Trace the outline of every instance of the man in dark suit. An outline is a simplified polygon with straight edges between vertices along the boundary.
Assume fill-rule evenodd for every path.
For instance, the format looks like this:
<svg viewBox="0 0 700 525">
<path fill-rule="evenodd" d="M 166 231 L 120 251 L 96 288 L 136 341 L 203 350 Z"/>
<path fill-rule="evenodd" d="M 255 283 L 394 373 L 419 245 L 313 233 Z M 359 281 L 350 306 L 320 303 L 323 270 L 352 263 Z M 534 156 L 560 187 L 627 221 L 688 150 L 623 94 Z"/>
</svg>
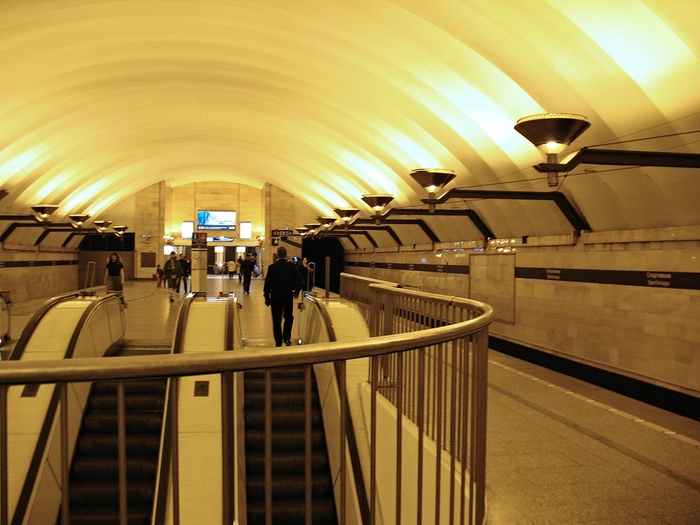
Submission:
<svg viewBox="0 0 700 525">
<path fill-rule="evenodd" d="M 268 267 L 264 287 L 265 304 L 271 307 L 273 330 L 276 346 L 291 345 L 291 335 L 294 316 L 293 318 L 294 299 L 297 299 L 302 288 L 302 278 L 297 265 L 286 260 L 287 250 L 283 245 L 277 249 L 277 260 Z M 285 322 L 282 327 L 282 318 Z"/>
</svg>

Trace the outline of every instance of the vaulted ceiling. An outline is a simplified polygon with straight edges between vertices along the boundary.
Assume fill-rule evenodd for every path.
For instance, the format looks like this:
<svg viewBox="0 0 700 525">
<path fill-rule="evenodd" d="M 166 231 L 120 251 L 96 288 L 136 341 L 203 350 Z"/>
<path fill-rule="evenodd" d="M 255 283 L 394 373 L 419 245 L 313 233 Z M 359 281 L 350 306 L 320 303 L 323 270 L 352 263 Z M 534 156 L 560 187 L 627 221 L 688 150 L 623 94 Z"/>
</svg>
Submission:
<svg viewBox="0 0 700 525">
<path fill-rule="evenodd" d="M 393 206 L 422 208 L 426 193 L 408 174 L 414 168 L 448 168 L 458 175 L 447 189 L 561 192 L 595 231 L 700 225 L 700 174 L 699 169 L 582 165 L 560 176 L 559 185 L 550 189 L 544 175 L 531 167 L 544 161 L 542 154 L 512 127 L 521 116 L 549 112 L 585 114 L 592 126 L 565 153 L 590 145 L 656 151 L 700 153 L 700 3 L 696 0 L 436 0 L 6 0 L 0 3 L 0 187 L 9 193 L 0 203 L 0 213 L 27 213 L 33 203 L 59 204 L 56 220 L 78 212 L 97 215 L 141 189 L 161 180 L 173 186 L 199 181 L 228 181 L 256 186 L 271 183 L 297 195 L 321 215 L 333 215 L 333 208 L 351 206 L 370 214 L 360 197 L 369 192 L 394 194 Z M 552 235 L 572 230 L 570 223 L 551 202 L 472 197 L 451 200 L 440 207 L 474 210 L 498 236 Z M 444 217 L 433 222 L 448 231 L 453 221 Z"/>
</svg>

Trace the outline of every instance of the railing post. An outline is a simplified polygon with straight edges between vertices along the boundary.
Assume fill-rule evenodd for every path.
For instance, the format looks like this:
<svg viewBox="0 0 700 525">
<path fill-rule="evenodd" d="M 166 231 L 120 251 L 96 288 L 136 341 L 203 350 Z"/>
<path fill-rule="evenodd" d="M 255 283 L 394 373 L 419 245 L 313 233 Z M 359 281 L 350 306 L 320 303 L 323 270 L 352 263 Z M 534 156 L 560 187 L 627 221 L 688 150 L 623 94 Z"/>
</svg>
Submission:
<svg viewBox="0 0 700 525">
<path fill-rule="evenodd" d="M 127 507 L 127 475 L 126 452 L 126 427 L 125 404 L 124 381 L 118 381 L 117 387 L 118 433 L 118 472 L 119 494 L 119 517 L 120 525 L 127 525 L 128 520 Z"/>
<path fill-rule="evenodd" d="M 61 446 L 61 482 L 62 500 L 61 509 L 62 525 L 70 525 L 70 519 L 69 477 L 69 472 L 68 427 L 68 406 L 67 383 L 61 383 L 57 385 L 60 392 L 60 424 Z"/>
<path fill-rule="evenodd" d="M 7 395 L 8 387 L 2 384 L 0 387 L 0 525 L 8 525 L 9 520 L 8 473 L 8 425 L 7 402 Z"/>
</svg>

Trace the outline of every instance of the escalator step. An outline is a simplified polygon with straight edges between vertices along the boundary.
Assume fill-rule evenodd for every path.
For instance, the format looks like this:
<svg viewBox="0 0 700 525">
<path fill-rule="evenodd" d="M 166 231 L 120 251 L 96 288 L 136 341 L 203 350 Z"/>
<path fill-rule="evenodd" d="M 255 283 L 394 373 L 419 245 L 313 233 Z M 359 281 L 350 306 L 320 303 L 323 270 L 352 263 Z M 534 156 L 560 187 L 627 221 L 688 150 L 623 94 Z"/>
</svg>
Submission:
<svg viewBox="0 0 700 525">
<path fill-rule="evenodd" d="M 159 435 L 161 431 L 162 421 L 162 414 L 138 412 L 139 413 L 127 413 L 125 419 L 127 434 L 131 433 L 146 434 L 150 433 Z M 116 434 L 118 430 L 118 421 L 115 413 L 95 412 L 91 412 L 85 416 L 83 423 L 85 431 L 99 433 L 111 433 Z"/>
<path fill-rule="evenodd" d="M 118 454 L 118 442 L 116 436 L 112 436 L 97 434 L 85 436 L 79 440 L 77 449 L 80 454 L 91 455 L 99 455 L 101 454 L 114 455 Z M 127 455 L 135 455 L 158 454 L 160 446 L 160 437 L 139 436 L 141 437 L 127 436 L 127 440 L 126 445 Z"/>
<path fill-rule="evenodd" d="M 109 506 L 99 506 L 83 507 L 77 506 L 71 508 L 70 521 L 71 525 L 120 525 L 118 506 L 111 505 Z M 151 509 L 149 505 L 128 505 L 128 525 L 149 525 Z M 61 523 L 60 516 L 58 522 Z"/>
<path fill-rule="evenodd" d="M 273 410 L 271 415 L 273 431 L 277 429 L 305 429 L 306 417 L 305 411 L 282 409 Z M 255 411 L 247 410 L 245 416 L 245 426 L 249 429 L 265 429 L 265 415 L 264 411 Z M 312 428 L 316 428 L 322 426 L 322 421 L 319 410 L 312 411 L 311 420 Z"/>
<path fill-rule="evenodd" d="M 164 407 L 164 397 L 156 395 L 142 395 L 125 395 L 125 409 L 128 411 L 162 412 Z M 89 398 L 88 410 L 103 411 L 114 413 L 117 411 L 117 395 L 94 395 Z"/>
<path fill-rule="evenodd" d="M 273 432 L 272 439 L 272 451 L 287 451 L 294 450 L 302 452 L 305 450 L 305 432 L 301 431 L 290 431 L 284 432 L 279 431 Z M 264 451 L 265 447 L 265 435 L 263 430 L 247 430 L 245 440 L 246 452 Z M 311 435 L 311 444 L 314 449 L 318 448 L 325 449 L 325 439 L 322 429 L 315 429 Z"/>
<path fill-rule="evenodd" d="M 297 500 L 287 501 L 274 500 L 273 505 L 273 514 L 272 519 L 273 525 L 303 525 L 306 523 L 305 518 L 305 508 L 303 504 L 300 505 Z M 313 520 L 313 525 L 329 525 L 338 523 L 334 502 L 331 500 L 324 500 L 318 501 L 314 500 L 312 512 Z M 248 525 L 262 525 L 266 524 L 264 503 L 260 505 L 249 505 L 247 511 Z"/>
<path fill-rule="evenodd" d="M 305 473 L 305 454 L 281 454 L 277 453 L 272 455 L 271 462 L 273 475 L 289 473 Z M 313 450 L 311 456 L 312 473 L 328 473 L 330 468 L 327 453 L 323 450 Z M 265 458 L 264 454 L 250 453 L 246 455 L 246 467 L 248 474 L 252 476 L 256 473 L 264 473 L 265 463 Z"/>
<path fill-rule="evenodd" d="M 72 472 L 75 479 L 88 480 L 101 480 L 106 479 L 111 480 L 118 479 L 119 471 L 118 458 L 87 457 L 77 457 L 73 463 Z M 145 458 L 141 460 L 132 459 L 127 461 L 127 480 L 145 478 L 154 479 L 156 474 L 157 462 L 157 458 Z"/>
<path fill-rule="evenodd" d="M 110 480 L 104 479 L 97 483 L 93 480 L 81 480 L 70 483 L 70 493 L 71 511 L 74 505 L 105 506 L 119 503 L 119 488 L 117 480 Z M 127 487 L 127 500 L 132 503 L 148 504 L 152 502 L 154 491 L 153 483 L 149 480 L 144 481 L 134 480 L 129 483 Z"/>
</svg>

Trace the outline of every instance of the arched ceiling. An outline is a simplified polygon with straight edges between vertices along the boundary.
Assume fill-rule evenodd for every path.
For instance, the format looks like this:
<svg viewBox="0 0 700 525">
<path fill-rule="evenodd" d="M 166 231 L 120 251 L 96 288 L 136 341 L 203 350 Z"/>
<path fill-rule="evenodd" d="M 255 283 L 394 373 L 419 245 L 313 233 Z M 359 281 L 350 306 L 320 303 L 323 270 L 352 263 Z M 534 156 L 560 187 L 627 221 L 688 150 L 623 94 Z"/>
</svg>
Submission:
<svg viewBox="0 0 700 525">
<path fill-rule="evenodd" d="M 0 203 L 0 213 L 25 213 L 38 202 L 59 204 L 55 218 L 86 212 L 95 216 L 137 191 L 161 180 L 173 186 L 199 181 L 226 181 L 252 185 L 275 184 L 305 201 L 321 215 L 332 215 L 335 207 L 353 206 L 369 213 L 360 196 L 365 193 L 391 193 L 396 207 L 420 206 L 427 194 L 409 176 L 410 170 L 421 167 L 453 168 L 457 176 L 449 187 L 514 191 L 561 191 L 597 231 L 700 225 L 700 173 L 694 169 L 577 166 L 553 190 L 532 166 L 543 161 L 540 152 L 512 128 L 519 117 L 546 112 L 571 112 L 585 115 L 593 125 L 570 148 L 660 137 L 614 147 L 700 153 L 700 32 L 700 3 L 696 0 L 528 0 L 438 0 L 36 0 L 0 1 L 0 187 L 10 192 Z M 476 199 L 449 204 L 478 211 L 499 236 L 556 234 L 567 229 L 567 222 L 546 204 Z"/>
</svg>

